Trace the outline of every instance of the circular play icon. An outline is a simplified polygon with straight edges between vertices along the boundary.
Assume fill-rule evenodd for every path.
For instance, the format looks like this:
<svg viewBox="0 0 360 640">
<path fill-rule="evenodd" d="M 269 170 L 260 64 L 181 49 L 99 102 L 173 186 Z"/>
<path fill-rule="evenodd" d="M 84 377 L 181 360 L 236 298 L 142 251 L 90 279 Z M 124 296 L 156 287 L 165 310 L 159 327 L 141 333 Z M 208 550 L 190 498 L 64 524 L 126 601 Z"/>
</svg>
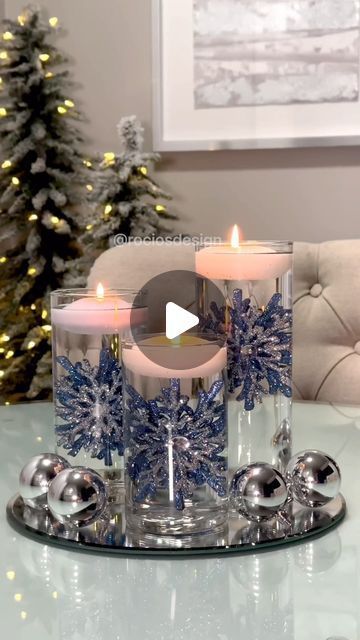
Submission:
<svg viewBox="0 0 360 640">
<path fill-rule="evenodd" d="M 139 291 L 135 298 L 131 318 L 131 328 L 134 341 L 133 354 L 129 348 L 125 348 L 124 356 L 125 364 L 129 364 L 129 357 L 132 363 L 132 368 L 145 375 L 168 378 L 173 377 L 184 377 L 185 372 L 201 373 L 200 368 L 208 363 L 207 371 L 211 371 L 212 365 L 218 366 L 219 353 L 222 349 L 221 355 L 226 361 L 225 336 L 216 334 L 208 328 L 206 321 L 211 302 L 221 308 L 225 306 L 225 299 L 218 287 L 210 280 L 199 278 L 195 272 L 182 270 L 165 272 L 150 279 Z M 140 327 L 136 316 L 136 309 L 145 305 L 147 309 L 146 319 Z M 137 352 L 141 352 L 142 358 Z"/>
</svg>

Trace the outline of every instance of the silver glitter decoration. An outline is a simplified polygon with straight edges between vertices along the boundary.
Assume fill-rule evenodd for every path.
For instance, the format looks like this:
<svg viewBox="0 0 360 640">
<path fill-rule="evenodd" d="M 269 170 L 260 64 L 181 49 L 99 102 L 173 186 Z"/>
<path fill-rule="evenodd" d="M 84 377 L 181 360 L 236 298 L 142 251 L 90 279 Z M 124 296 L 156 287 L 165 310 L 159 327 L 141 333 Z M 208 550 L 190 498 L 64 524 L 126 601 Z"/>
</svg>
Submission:
<svg viewBox="0 0 360 640">
<path fill-rule="evenodd" d="M 56 425 L 55 431 L 58 437 L 57 444 L 67 450 L 68 454 L 75 457 L 82 449 L 90 453 L 92 458 L 103 459 L 106 466 L 112 466 L 112 452 L 116 451 L 119 455 L 123 455 L 122 371 L 118 361 L 108 348 L 100 350 L 99 365 L 93 367 L 86 358 L 81 362 L 71 363 L 67 357 L 59 356 L 56 361 L 67 371 L 68 375 L 59 377 L 56 386 L 56 416 L 60 418 L 65 422 Z"/>
<path fill-rule="evenodd" d="M 282 294 L 274 294 L 265 308 L 259 309 L 256 305 L 252 304 L 250 298 L 243 299 L 242 289 L 235 289 L 232 296 L 232 305 L 229 310 L 230 314 L 230 325 L 227 331 L 228 359 L 228 384 L 230 393 L 237 391 L 237 401 L 244 401 L 244 408 L 249 411 L 253 410 L 256 402 L 261 402 L 264 395 L 273 394 L 280 392 L 287 397 L 291 397 L 292 332 L 292 311 L 281 306 Z M 226 307 L 219 308 L 215 303 L 211 303 L 211 313 L 201 323 L 204 329 L 209 329 L 217 333 L 226 331 Z"/>
<path fill-rule="evenodd" d="M 199 391 L 196 409 L 189 406 L 189 396 L 181 395 L 179 379 L 170 379 L 170 387 L 162 389 L 161 395 L 147 402 L 131 385 L 127 386 L 126 417 L 126 441 L 129 452 L 127 471 L 131 480 L 136 486 L 136 501 L 141 502 L 154 497 L 159 490 L 168 490 L 173 493 L 176 510 L 184 510 L 186 499 L 191 499 L 195 489 L 206 484 L 220 496 L 225 497 L 227 492 L 226 459 L 223 453 L 226 446 L 226 425 L 224 400 L 215 400 L 219 393 L 223 391 L 224 383 L 220 380 L 214 382 L 209 391 Z"/>
</svg>

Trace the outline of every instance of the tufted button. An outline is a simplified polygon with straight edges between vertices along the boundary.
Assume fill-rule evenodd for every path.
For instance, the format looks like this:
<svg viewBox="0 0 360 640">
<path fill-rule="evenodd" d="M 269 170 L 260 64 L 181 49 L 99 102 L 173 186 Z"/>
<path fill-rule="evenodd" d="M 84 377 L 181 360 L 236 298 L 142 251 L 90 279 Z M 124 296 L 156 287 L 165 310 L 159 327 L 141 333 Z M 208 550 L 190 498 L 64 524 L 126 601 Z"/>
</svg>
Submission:
<svg viewBox="0 0 360 640">
<path fill-rule="evenodd" d="M 319 297 L 321 294 L 323 290 L 323 288 L 321 284 L 317 283 L 313 285 L 310 290 L 310 295 L 314 297 Z"/>
<path fill-rule="evenodd" d="M 354 350 L 359 356 L 360 354 L 360 341 L 358 341 L 354 346 Z"/>
</svg>

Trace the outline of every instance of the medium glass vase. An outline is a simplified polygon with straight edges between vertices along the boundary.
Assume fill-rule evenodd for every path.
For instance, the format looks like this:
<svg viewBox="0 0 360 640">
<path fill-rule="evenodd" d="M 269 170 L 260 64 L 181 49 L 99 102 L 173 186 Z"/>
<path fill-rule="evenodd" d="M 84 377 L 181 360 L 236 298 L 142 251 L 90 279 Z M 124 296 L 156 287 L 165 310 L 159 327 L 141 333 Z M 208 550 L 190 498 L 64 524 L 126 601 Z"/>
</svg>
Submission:
<svg viewBox="0 0 360 640">
<path fill-rule="evenodd" d="M 123 391 L 121 357 L 121 339 L 129 334 L 144 322 L 146 315 L 146 308 L 140 304 L 137 296 L 137 309 L 132 308 L 137 291 L 123 290 L 96 291 L 87 289 L 55 290 L 51 296 L 54 397 L 55 415 L 55 433 L 58 453 L 66 458 L 73 465 L 87 466 L 99 472 L 108 484 L 110 497 L 116 500 L 123 487 L 124 453 L 122 395 Z"/>
</svg>

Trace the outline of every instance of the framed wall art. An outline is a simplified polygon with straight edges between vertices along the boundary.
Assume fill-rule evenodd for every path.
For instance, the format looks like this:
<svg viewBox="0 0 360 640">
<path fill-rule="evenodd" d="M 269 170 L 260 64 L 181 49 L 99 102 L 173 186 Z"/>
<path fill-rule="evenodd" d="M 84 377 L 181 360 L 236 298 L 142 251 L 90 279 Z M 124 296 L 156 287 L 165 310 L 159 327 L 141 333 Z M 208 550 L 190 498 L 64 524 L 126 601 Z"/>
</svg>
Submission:
<svg viewBox="0 0 360 640">
<path fill-rule="evenodd" d="M 360 0 L 153 0 L 154 126 L 154 145 L 160 151 L 271 148 L 333 145 L 335 146 L 360 144 L 359 33 Z"/>
</svg>

